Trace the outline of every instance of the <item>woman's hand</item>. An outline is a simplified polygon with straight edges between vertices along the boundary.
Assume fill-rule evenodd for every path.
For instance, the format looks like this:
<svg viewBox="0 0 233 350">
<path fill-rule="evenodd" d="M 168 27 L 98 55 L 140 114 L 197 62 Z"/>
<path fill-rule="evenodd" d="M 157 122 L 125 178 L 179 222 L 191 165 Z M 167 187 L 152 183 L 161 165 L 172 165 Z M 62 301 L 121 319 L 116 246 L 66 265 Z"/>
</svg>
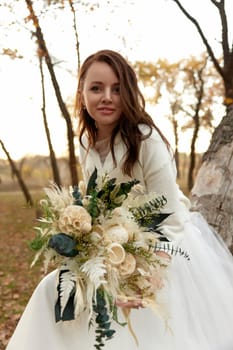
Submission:
<svg viewBox="0 0 233 350">
<path fill-rule="evenodd" d="M 163 251 L 156 251 L 156 255 L 162 258 L 166 259 L 170 261 L 171 260 L 171 256 L 167 253 Z"/>
<path fill-rule="evenodd" d="M 123 301 L 119 299 L 116 301 L 116 305 L 123 308 L 133 308 L 137 309 L 141 307 L 143 307 L 142 300 L 138 299 L 127 301 Z"/>
</svg>

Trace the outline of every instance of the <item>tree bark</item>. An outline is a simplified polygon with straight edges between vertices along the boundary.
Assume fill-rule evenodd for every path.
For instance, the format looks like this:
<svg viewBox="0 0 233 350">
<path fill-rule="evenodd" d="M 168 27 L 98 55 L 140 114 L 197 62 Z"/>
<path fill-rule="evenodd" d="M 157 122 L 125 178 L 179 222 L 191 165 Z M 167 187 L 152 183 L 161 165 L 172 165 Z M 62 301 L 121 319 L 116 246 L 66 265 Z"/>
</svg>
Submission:
<svg viewBox="0 0 233 350">
<path fill-rule="evenodd" d="M 233 238 L 232 234 L 233 230 L 233 149 L 233 106 L 220 123 L 213 134 L 210 146 L 203 158 L 203 162 L 196 179 L 195 184 L 191 192 L 192 209 L 200 211 L 207 220 L 210 225 L 220 234 L 232 252 L 233 252 Z"/>
<path fill-rule="evenodd" d="M 208 150 L 204 156 L 202 165 L 198 172 L 194 187 L 191 192 L 191 200 L 194 210 L 200 211 L 206 219 L 209 224 L 222 236 L 232 253 L 233 253 L 233 155 L 233 46 L 229 46 L 229 35 L 227 19 L 224 0 L 210 0 L 218 10 L 221 23 L 221 42 L 223 57 L 223 61 L 221 65 L 208 41 L 197 20 L 187 12 L 179 0 L 173 0 L 178 6 L 183 13 L 195 26 L 217 71 L 223 80 L 225 90 L 224 97 L 224 103 L 226 107 L 227 114 L 222 120 L 214 133 Z"/>
</svg>

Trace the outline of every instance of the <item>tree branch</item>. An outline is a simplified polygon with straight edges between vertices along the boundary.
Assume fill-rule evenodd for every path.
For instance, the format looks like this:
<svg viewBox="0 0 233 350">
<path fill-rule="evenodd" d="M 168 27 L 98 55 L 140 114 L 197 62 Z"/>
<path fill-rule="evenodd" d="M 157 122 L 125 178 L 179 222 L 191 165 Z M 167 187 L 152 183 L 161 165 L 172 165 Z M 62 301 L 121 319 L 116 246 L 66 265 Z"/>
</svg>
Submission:
<svg viewBox="0 0 233 350">
<path fill-rule="evenodd" d="M 219 4 L 218 8 L 220 16 L 222 27 L 222 44 L 224 60 L 224 66 L 228 66 L 229 61 L 230 57 L 230 52 L 228 38 L 228 26 L 225 9 L 224 1 L 221 1 Z"/>
<path fill-rule="evenodd" d="M 78 63 L 78 71 L 79 71 L 81 63 L 80 62 L 80 46 L 78 33 L 76 17 L 74 6 L 72 0 L 68 0 L 71 12 L 72 12 L 73 18 L 73 27 L 75 35 L 76 43 L 76 48 Z"/>
<path fill-rule="evenodd" d="M 222 0 L 218 2 L 219 1 L 214 0 L 210 0 L 218 9 L 219 7 L 219 5 L 223 2 L 224 4 L 224 0 L 222 2 Z"/>
<path fill-rule="evenodd" d="M 177 5 L 183 13 L 195 26 L 203 42 L 206 47 L 208 53 L 212 60 L 215 67 L 218 72 L 222 77 L 224 80 L 224 72 L 215 56 L 213 51 L 206 38 L 199 24 L 196 19 L 189 14 L 182 5 L 179 0 L 173 0 Z"/>
</svg>

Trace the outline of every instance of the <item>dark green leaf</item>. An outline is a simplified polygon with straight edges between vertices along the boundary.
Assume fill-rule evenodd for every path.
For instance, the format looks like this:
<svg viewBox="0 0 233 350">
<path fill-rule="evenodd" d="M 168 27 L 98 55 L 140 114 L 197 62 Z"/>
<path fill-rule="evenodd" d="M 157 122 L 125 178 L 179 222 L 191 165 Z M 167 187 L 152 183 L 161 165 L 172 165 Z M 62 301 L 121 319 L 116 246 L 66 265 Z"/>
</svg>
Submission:
<svg viewBox="0 0 233 350">
<path fill-rule="evenodd" d="M 75 239 L 68 235 L 64 233 L 60 233 L 53 235 L 50 239 L 48 243 L 48 247 L 53 249 L 59 254 L 63 256 L 69 257 L 73 257 L 77 255 L 78 255 L 79 251 L 76 248 L 76 243 Z"/>
<path fill-rule="evenodd" d="M 83 206 L 81 193 L 80 192 L 78 186 L 74 186 L 73 189 L 72 195 L 74 198 L 74 204 L 77 205 Z"/>
<path fill-rule="evenodd" d="M 87 186 L 87 192 L 86 190 L 87 195 L 90 195 L 93 190 L 96 189 L 97 183 L 96 184 L 97 176 L 97 169 L 96 167 L 89 179 Z"/>
</svg>

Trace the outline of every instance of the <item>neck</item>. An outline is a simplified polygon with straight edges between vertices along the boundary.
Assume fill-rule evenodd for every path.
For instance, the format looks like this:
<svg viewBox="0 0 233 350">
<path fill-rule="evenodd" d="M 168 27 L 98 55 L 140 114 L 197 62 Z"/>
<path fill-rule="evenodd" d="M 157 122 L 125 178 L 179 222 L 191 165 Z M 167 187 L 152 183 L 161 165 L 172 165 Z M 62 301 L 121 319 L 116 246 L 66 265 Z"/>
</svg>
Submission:
<svg viewBox="0 0 233 350">
<path fill-rule="evenodd" d="M 97 130 L 97 139 L 95 140 L 100 141 L 111 137 L 112 131 L 113 130 L 107 129 L 105 130 Z"/>
</svg>

